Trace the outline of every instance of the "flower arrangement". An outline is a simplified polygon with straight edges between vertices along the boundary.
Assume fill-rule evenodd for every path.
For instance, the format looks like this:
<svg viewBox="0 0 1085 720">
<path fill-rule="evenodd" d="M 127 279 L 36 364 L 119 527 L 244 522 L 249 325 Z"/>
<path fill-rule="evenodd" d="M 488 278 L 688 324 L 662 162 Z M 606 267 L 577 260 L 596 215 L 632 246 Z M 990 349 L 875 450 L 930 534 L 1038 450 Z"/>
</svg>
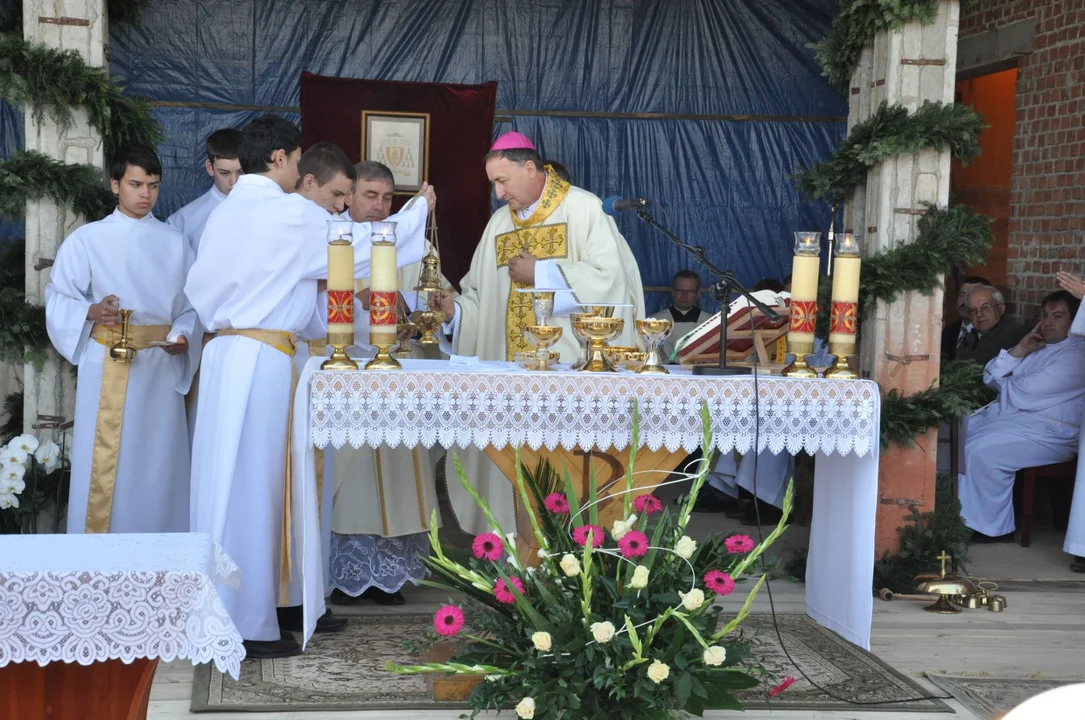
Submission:
<svg viewBox="0 0 1085 720">
<path fill-rule="evenodd" d="M 510 708 L 523 720 L 622 719 L 668 720 L 685 713 L 701 716 L 705 708 L 742 709 L 732 692 L 756 686 L 763 672 L 738 630 L 765 578 L 756 582 L 740 607 L 729 597 L 767 547 L 783 533 L 793 497 L 789 486 L 780 523 L 760 545 L 744 534 L 695 540 L 685 532 L 694 503 L 709 471 L 705 462 L 674 515 L 649 491 L 656 486 L 635 488 L 633 480 L 638 421 L 634 420 L 632 458 L 616 501 L 622 503 L 622 516 L 607 529 L 599 525 L 600 492 L 592 475 L 582 504 L 566 471 L 563 486 L 545 470 L 527 473 L 518 460 L 517 488 L 539 548 L 537 567 L 525 567 L 518 558 L 513 534 L 506 535 L 453 456 L 458 478 L 488 519 L 493 531 L 474 538 L 470 556 L 460 561 L 445 553 L 432 523 L 429 585 L 465 596 L 463 603 L 445 605 L 436 613 L 430 642 L 454 643 L 456 652 L 450 661 L 407 665 L 387 664 L 396 674 L 451 673 L 484 676 L 471 695 L 472 718 L 484 710 Z M 707 414 L 704 409 L 705 447 L 712 447 Z M 720 624 L 726 608 L 731 619 Z"/>
<path fill-rule="evenodd" d="M 53 531 L 58 529 L 60 509 L 66 500 L 69 473 L 63 457 L 62 449 L 52 440 L 41 441 L 32 434 L 22 434 L 12 439 L 0 452 L 0 533 L 35 533 L 38 528 L 38 519 L 42 511 L 53 505 L 56 509 Z"/>
</svg>

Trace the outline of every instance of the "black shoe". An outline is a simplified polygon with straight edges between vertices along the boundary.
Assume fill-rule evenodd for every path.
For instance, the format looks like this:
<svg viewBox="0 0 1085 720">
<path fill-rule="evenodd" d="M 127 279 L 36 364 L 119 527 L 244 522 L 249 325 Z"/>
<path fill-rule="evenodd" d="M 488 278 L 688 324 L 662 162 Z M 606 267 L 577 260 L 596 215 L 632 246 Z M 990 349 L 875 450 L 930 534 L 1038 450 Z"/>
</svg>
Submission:
<svg viewBox="0 0 1085 720">
<path fill-rule="evenodd" d="M 706 484 L 701 489 L 696 502 L 694 503 L 693 512 L 704 513 L 718 513 L 730 511 L 735 509 L 737 501 L 717 489 Z"/>
<path fill-rule="evenodd" d="M 302 611 L 302 606 L 294 606 L 290 607 L 278 608 L 278 620 L 281 631 L 290 632 L 303 632 Z M 330 633 L 343 631 L 348 623 L 346 618 L 334 616 L 328 609 L 317 621 L 314 633 Z"/>
<path fill-rule="evenodd" d="M 1011 532 L 1000 536 L 989 536 L 974 530 L 971 539 L 972 543 L 977 544 L 1014 543 L 1015 539 L 1015 533 Z"/>
<path fill-rule="evenodd" d="M 725 516 L 730 519 L 743 519 L 746 515 L 747 510 L 751 507 L 752 503 L 745 500 L 736 500 L 734 508 L 725 511 Z"/>
<path fill-rule="evenodd" d="M 782 517 L 782 510 L 762 501 L 759 500 L 754 503 L 750 503 L 747 507 L 742 517 L 742 521 L 743 525 L 751 526 L 764 525 L 777 525 Z"/>
<path fill-rule="evenodd" d="M 256 641 L 244 640 L 243 644 L 246 652 L 246 659 L 270 659 L 292 657 L 302 653 L 302 648 L 290 634 L 283 634 L 278 641 Z"/>
<path fill-rule="evenodd" d="M 362 604 L 366 599 L 362 596 L 352 596 L 336 588 L 329 597 L 329 601 L 334 604 L 344 606 L 350 606 Z"/>
<path fill-rule="evenodd" d="M 371 587 L 362 593 L 361 598 L 372 601 L 377 604 L 383 606 L 401 606 L 406 604 L 406 599 L 400 592 L 388 593 L 376 587 Z"/>
<path fill-rule="evenodd" d="M 1074 556 L 1073 560 L 1069 566 L 1071 571 L 1078 573 L 1085 573 L 1085 557 L 1078 556 Z"/>
</svg>

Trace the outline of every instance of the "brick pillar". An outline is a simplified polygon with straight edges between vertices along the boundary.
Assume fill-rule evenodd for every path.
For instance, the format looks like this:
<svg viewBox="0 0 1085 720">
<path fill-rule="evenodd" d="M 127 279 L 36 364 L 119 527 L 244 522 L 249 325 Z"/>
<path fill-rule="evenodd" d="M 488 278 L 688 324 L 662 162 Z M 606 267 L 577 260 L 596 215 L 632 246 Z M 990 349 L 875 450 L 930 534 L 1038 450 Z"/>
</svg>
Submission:
<svg viewBox="0 0 1085 720">
<path fill-rule="evenodd" d="M 66 50 L 76 50 L 91 66 L 105 66 L 106 15 L 105 0 L 23 0 L 23 33 L 27 40 Z M 49 267 L 63 238 L 86 221 L 82 217 L 50 200 L 28 202 L 26 213 L 26 291 L 29 301 L 44 303 L 44 289 L 49 279 Z M 29 432 L 56 425 L 40 420 L 41 416 L 59 416 L 69 421 L 74 418 L 75 388 L 71 368 L 50 348 L 41 371 L 30 365 L 24 366 L 24 429 Z M 86 110 L 74 107 L 75 123 L 64 132 L 47 116 L 40 125 L 34 121 L 30 107 L 25 110 L 26 149 L 38 151 L 67 163 L 88 164 L 103 168 L 104 158 L 100 134 L 88 123 Z"/>
<path fill-rule="evenodd" d="M 957 44 L 958 6 L 957 0 L 942 0 L 936 21 L 928 26 L 912 22 L 899 30 L 878 34 L 872 46 L 865 49 L 852 79 L 849 106 L 849 128 L 870 117 L 883 101 L 902 104 L 913 112 L 925 101 L 953 102 Z M 925 149 L 915 156 L 897 156 L 873 168 L 846 209 L 845 226 L 860 234 L 867 254 L 915 241 L 923 201 L 945 206 L 949 198 L 950 152 Z M 884 390 L 895 388 L 906 395 L 927 389 L 938 376 L 943 292 L 939 290 L 929 297 L 912 291 L 891 304 L 868 309 L 861 330 L 860 364 L 864 375 L 877 381 Z M 917 438 L 917 444 L 907 448 L 894 447 L 881 456 L 876 541 L 877 556 L 899 550 L 898 528 L 904 524 L 909 505 L 918 504 L 922 510 L 933 509 L 937 445 L 935 429 Z"/>
</svg>

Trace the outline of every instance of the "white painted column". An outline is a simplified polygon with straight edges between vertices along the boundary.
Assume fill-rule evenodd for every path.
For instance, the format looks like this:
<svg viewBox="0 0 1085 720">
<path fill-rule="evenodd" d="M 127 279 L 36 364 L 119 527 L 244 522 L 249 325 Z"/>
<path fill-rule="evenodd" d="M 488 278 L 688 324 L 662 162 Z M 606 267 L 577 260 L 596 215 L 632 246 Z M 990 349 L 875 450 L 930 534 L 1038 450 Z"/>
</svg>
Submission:
<svg viewBox="0 0 1085 720">
<path fill-rule="evenodd" d="M 101 67 L 106 64 L 105 49 L 107 26 L 105 0 L 23 0 L 23 33 L 28 41 L 79 53 L 89 65 Z M 49 280 L 49 267 L 63 238 L 87 220 L 47 199 L 28 203 L 26 213 L 26 291 L 29 301 L 44 303 L 44 289 Z M 30 365 L 24 365 L 24 429 L 31 433 L 36 425 L 43 429 L 52 425 L 41 416 L 59 416 L 70 422 L 74 417 L 75 388 L 72 370 L 50 347 L 45 365 L 39 370 Z M 25 110 L 26 150 L 35 150 L 68 163 L 104 167 L 104 156 L 100 133 L 89 124 L 84 108 L 74 108 L 75 123 L 64 132 L 47 116 L 41 124 L 35 123 L 30 107 Z"/>
</svg>

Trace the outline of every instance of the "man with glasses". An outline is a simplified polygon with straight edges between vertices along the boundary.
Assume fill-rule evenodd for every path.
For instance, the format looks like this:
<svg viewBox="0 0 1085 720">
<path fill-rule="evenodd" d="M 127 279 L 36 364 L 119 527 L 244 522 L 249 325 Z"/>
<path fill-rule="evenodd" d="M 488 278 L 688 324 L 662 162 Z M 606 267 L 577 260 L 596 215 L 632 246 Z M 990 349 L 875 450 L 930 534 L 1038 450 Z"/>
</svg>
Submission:
<svg viewBox="0 0 1085 720">
<path fill-rule="evenodd" d="M 1016 321 L 1006 316 L 1004 298 L 998 289 L 988 286 L 972 286 L 967 293 L 965 303 L 967 318 L 972 324 L 972 329 L 965 333 L 957 347 L 956 358 L 985 365 L 997 356 L 1001 351 L 1014 347 L 1029 331 Z"/>
<path fill-rule="evenodd" d="M 700 277 L 692 270 L 680 270 L 674 277 L 672 284 L 672 299 L 670 307 L 652 314 L 652 318 L 670 319 L 674 320 L 674 327 L 661 349 L 664 358 L 669 360 L 673 355 L 676 342 L 711 317 L 697 305 L 700 292 Z"/>
<path fill-rule="evenodd" d="M 941 342 L 941 352 L 943 361 L 951 360 L 956 357 L 957 349 L 963 342 L 968 332 L 972 330 L 973 326 L 968 314 L 968 308 L 966 302 L 968 292 L 975 286 L 992 286 L 991 282 L 980 276 L 968 276 L 961 281 L 958 289 L 957 300 L 957 321 L 946 325 L 942 331 Z"/>
</svg>

